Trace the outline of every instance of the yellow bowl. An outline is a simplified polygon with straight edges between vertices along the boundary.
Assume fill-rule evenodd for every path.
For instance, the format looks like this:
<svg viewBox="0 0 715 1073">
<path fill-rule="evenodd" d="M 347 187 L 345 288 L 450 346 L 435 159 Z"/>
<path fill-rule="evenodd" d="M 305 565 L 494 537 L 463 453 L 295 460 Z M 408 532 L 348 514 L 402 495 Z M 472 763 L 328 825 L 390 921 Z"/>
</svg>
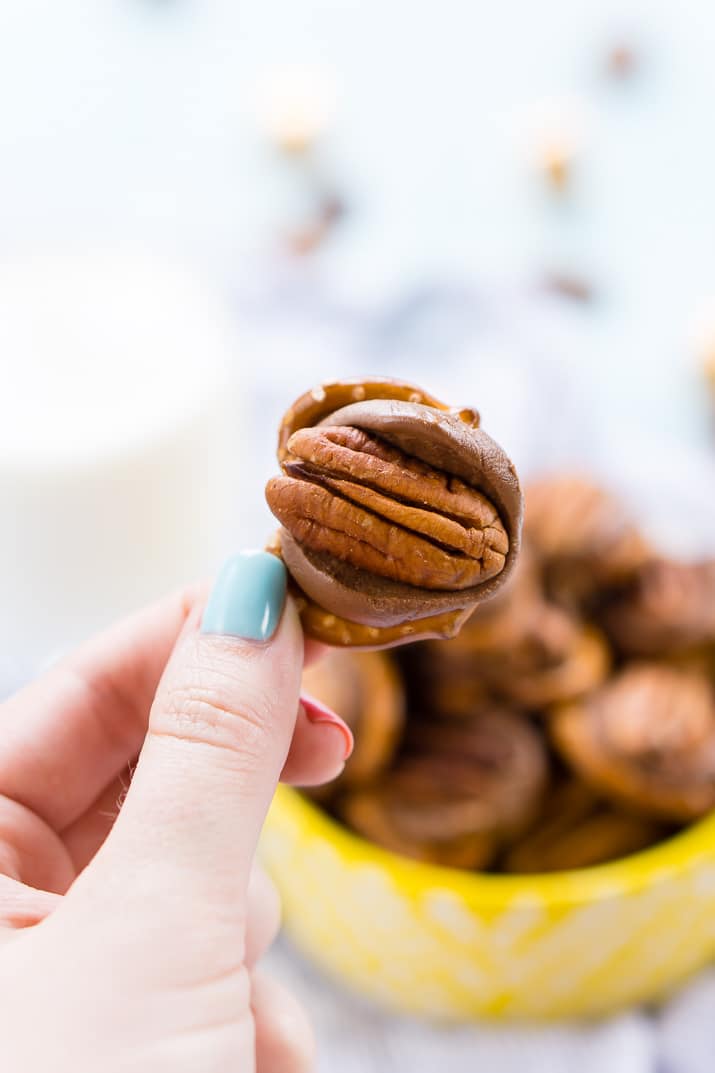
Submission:
<svg viewBox="0 0 715 1073">
<path fill-rule="evenodd" d="M 578 871 L 526 877 L 472 874 L 401 859 L 353 835 L 292 789 L 281 787 L 270 812 L 261 853 L 283 896 L 286 931 L 311 960 L 354 989 L 394 1009 L 442 1018 L 559 1018 L 606 1013 L 635 1002 L 659 998 L 711 958 L 715 949 L 715 814 L 660 845 L 617 862 Z"/>
</svg>

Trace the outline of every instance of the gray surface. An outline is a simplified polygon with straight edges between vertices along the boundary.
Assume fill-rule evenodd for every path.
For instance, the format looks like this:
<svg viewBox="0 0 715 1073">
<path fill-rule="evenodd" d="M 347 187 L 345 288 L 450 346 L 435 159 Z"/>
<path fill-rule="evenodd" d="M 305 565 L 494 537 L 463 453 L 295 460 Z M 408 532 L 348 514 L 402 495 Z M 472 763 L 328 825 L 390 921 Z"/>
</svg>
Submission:
<svg viewBox="0 0 715 1073">
<path fill-rule="evenodd" d="M 284 941 L 269 954 L 268 966 L 300 996 L 312 1019 L 319 1043 L 319 1073 L 436 1073 L 440 1068 L 451 1073 L 604 1073 L 712 1073 L 715 1050 L 715 972 L 704 974 L 663 1010 L 652 1016 L 637 1010 L 595 1024 L 524 1027 L 482 1025 L 441 1027 L 390 1016 L 351 996 L 311 969 Z"/>
</svg>

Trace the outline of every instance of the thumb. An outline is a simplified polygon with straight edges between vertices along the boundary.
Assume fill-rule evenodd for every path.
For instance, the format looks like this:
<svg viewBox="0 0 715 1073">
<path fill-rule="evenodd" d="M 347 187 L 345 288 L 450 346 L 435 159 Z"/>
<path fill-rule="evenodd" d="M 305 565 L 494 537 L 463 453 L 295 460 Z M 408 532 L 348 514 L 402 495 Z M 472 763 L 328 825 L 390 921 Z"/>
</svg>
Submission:
<svg viewBox="0 0 715 1073">
<path fill-rule="evenodd" d="M 168 912 L 167 898 L 183 916 L 184 908 L 195 915 L 196 907 L 225 916 L 243 908 L 250 867 L 260 830 L 287 756 L 298 709 L 304 643 L 295 607 L 286 598 L 286 569 L 281 561 L 267 552 L 243 553 L 226 562 L 214 586 L 201 622 L 198 609 L 189 619 L 166 668 L 153 703 L 146 740 L 125 801 L 110 836 L 76 886 L 87 883 L 103 900 L 111 890 L 123 900 L 142 894 L 157 905 L 157 913 Z"/>
</svg>

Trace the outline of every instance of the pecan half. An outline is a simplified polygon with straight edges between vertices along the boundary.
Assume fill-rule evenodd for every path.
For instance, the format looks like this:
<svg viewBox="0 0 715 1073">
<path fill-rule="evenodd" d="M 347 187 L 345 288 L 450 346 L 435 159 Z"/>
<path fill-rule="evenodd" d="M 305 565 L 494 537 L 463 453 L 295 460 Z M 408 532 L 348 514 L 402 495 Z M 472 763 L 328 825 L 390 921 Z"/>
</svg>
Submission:
<svg viewBox="0 0 715 1073">
<path fill-rule="evenodd" d="M 651 819 L 627 813 L 596 797 L 590 789 L 582 783 L 570 779 L 556 784 L 545 800 L 542 810 L 531 829 L 506 852 L 500 863 L 506 872 L 529 873 L 569 870 L 588 867 L 618 858 L 645 848 L 665 835 L 668 829 Z"/>
<path fill-rule="evenodd" d="M 527 488 L 525 531 L 530 544 L 542 562 L 548 593 L 559 602 L 580 609 L 588 606 L 601 589 L 620 584 L 632 577 L 649 556 L 647 544 L 620 502 L 600 486 L 581 476 L 565 474 L 536 481 Z"/>
<path fill-rule="evenodd" d="M 510 673 L 508 660 L 502 666 L 502 673 L 494 676 L 496 693 L 531 710 L 541 710 L 557 702 L 577 698 L 588 694 L 605 680 L 611 667 L 611 656 L 603 635 L 595 627 L 585 626 L 576 629 L 570 646 L 562 658 L 554 662 L 534 663 L 531 668 L 522 667 L 517 674 Z"/>
<path fill-rule="evenodd" d="M 644 663 L 628 667 L 580 705 L 570 705 L 556 712 L 550 725 L 555 743 L 569 764 L 598 791 L 646 814 L 674 820 L 694 819 L 715 807 L 715 698 L 712 684 L 701 676 L 662 665 Z"/>
<path fill-rule="evenodd" d="M 462 834 L 452 834 L 452 824 L 443 822 L 459 810 L 460 800 L 456 792 L 452 792 L 453 801 L 424 800 L 424 784 L 416 785 L 415 777 L 408 774 L 409 788 L 418 794 L 422 804 L 421 809 L 429 816 L 436 819 L 441 828 L 436 838 L 431 838 L 419 829 L 419 815 L 414 813 L 409 795 L 401 802 L 395 793 L 393 780 L 377 787 L 358 790 L 346 795 L 341 802 L 340 817 L 357 833 L 393 853 L 447 867 L 466 869 L 486 868 L 493 859 L 496 851 L 495 841 L 489 832 L 468 830 Z M 428 777 L 428 785 L 432 785 L 435 776 L 433 771 Z M 400 781 L 395 787 L 400 793 Z"/>
<path fill-rule="evenodd" d="M 535 730 L 517 714 L 504 710 L 483 712 L 471 721 L 447 726 L 416 726 L 408 737 L 407 752 L 395 767 L 374 784 L 345 796 L 338 807 L 343 818 L 360 833 L 395 852 L 451 866 L 484 868 L 505 838 L 521 828 L 534 809 L 545 784 L 547 767 L 545 750 Z"/>
<path fill-rule="evenodd" d="M 500 835 L 511 834 L 521 829 L 529 819 L 545 787 L 548 767 L 544 742 L 538 730 L 519 712 L 506 707 L 491 705 L 480 709 L 468 719 L 451 722 L 416 722 L 408 731 L 405 745 L 406 755 L 424 758 L 428 761 L 438 758 L 457 767 L 463 763 L 471 766 L 472 792 L 484 825 Z"/>
<path fill-rule="evenodd" d="M 633 656 L 661 656 L 699 645 L 715 644 L 715 561 L 688 564 L 658 558 L 644 565 L 628 588 L 610 603 L 604 612 L 603 621 L 612 640 L 623 653 Z"/>
<path fill-rule="evenodd" d="M 501 449 L 478 427 L 479 419 L 474 410 L 451 411 L 418 389 L 389 380 L 325 384 L 295 402 L 281 424 L 278 455 L 283 473 L 267 482 L 267 503 L 282 525 L 277 549 L 299 589 L 303 627 L 309 635 L 337 645 L 385 646 L 418 636 L 453 636 L 474 606 L 500 587 L 515 563 L 519 547 L 522 501 L 515 470 Z"/>
<path fill-rule="evenodd" d="M 493 505 L 480 493 L 457 478 L 433 468 L 359 429 L 341 426 L 298 430 L 288 441 L 289 459 L 282 464 L 286 476 L 270 480 L 266 495 L 273 512 L 298 543 L 316 552 L 325 552 L 356 567 L 387 578 L 428 589 L 464 589 L 495 576 L 502 570 L 510 541 Z"/>
<path fill-rule="evenodd" d="M 610 654 L 603 635 L 596 628 L 584 625 L 559 607 L 536 595 L 532 600 L 501 600 L 498 613 L 489 606 L 478 610 L 464 627 L 456 641 L 432 641 L 427 644 L 425 653 L 417 658 L 414 670 L 426 709 L 452 715 L 469 714 L 468 708 L 458 709 L 485 691 L 497 698 L 536 711 L 560 701 L 575 699 L 588 693 L 603 682 L 610 669 Z"/>
</svg>

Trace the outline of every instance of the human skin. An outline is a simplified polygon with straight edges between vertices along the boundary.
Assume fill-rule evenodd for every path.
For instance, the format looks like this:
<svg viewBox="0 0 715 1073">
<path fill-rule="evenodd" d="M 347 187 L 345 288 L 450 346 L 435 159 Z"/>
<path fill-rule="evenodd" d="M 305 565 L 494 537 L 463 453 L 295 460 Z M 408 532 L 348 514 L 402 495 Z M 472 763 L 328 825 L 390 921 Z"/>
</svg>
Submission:
<svg viewBox="0 0 715 1073">
<path fill-rule="evenodd" d="M 199 632 L 206 591 L 192 588 L 143 611 L 96 638 L 0 707 L 0 1033 L 4 1068 L 15 1073 L 144 1073 L 302 1073 L 313 1068 L 313 1039 L 304 1015 L 292 997 L 256 965 L 279 926 L 277 894 L 253 862 L 257 839 L 278 779 L 313 785 L 339 774 L 350 747 L 350 734 L 337 719 L 313 723 L 298 699 L 305 648 L 295 608 L 288 599 L 273 637 L 262 644 Z"/>
</svg>

